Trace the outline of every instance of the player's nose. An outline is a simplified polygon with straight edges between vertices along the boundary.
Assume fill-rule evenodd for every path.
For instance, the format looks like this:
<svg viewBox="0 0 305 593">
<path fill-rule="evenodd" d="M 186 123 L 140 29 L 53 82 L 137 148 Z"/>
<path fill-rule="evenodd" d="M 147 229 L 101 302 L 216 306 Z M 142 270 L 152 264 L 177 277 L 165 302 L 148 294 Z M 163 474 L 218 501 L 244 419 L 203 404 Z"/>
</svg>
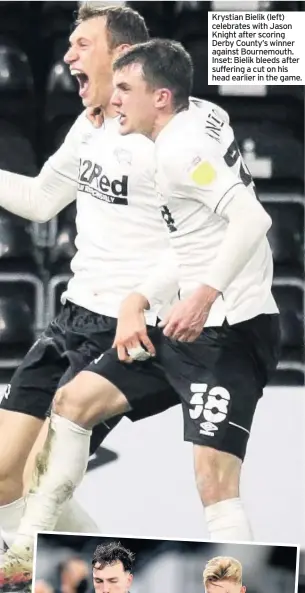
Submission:
<svg viewBox="0 0 305 593">
<path fill-rule="evenodd" d="M 70 64 L 76 60 L 77 59 L 77 55 L 74 48 L 70 47 L 64 56 L 64 61 L 66 64 Z"/>
<path fill-rule="evenodd" d="M 115 89 L 113 92 L 111 99 L 111 104 L 117 107 L 120 107 L 121 105 L 121 100 L 118 91 L 118 89 Z"/>
</svg>

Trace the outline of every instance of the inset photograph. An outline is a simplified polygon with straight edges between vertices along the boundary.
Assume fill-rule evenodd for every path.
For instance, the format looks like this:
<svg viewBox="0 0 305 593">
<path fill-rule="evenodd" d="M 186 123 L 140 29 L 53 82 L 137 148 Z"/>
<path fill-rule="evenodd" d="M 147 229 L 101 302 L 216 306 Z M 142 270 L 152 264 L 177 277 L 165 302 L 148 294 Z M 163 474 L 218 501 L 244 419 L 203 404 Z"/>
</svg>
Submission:
<svg viewBox="0 0 305 593">
<path fill-rule="evenodd" d="M 105 593 L 276 593 L 296 593 L 298 584 L 299 546 L 289 546 L 201 542 L 92 536 L 43 533 L 37 536 L 37 545 L 33 570 L 33 593 Z"/>
</svg>

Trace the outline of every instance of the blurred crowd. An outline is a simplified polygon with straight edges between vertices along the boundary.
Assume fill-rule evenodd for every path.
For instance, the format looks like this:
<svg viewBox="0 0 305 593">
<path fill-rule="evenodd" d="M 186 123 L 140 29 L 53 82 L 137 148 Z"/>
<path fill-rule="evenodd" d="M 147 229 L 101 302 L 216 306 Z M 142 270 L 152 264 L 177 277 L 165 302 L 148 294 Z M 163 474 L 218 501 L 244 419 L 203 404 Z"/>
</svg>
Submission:
<svg viewBox="0 0 305 593">
<path fill-rule="evenodd" d="M 86 593 L 90 591 L 93 591 L 91 579 L 91 568 L 88 562 L 76 555 L 71 555 L 71 557 L 58 565 L 57 574 L 54 574 L 54 586 L 50 584 L 47 580 L 41 579 L 36 581 L 35 586 L 35 593 Z"/>
</svg>

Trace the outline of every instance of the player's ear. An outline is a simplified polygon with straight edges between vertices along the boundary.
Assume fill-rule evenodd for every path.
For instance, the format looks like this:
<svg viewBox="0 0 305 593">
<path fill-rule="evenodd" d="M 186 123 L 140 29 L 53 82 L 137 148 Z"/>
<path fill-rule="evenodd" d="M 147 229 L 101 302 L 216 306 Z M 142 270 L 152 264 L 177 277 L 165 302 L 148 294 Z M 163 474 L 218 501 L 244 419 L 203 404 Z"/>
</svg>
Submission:
<svg viewBox="0 0 305 593">
<path fill-rule="evenodd" d="M 160 88 L 155 90 L 155 95 L 154 99 L 155 107 L 158 109 L 164 109 L 171 106 L 172 100 L 172 94 L 170 90 L 166 88 Z"/>
<path fill-rule="evenodd" d="M 131 45 L 126 43 L 120 45 L 113 50 L 113 61 L 114 61 L 120 57 L 122 55 L 131 48 Z"/>
<path fill-rule="evenodd" d="M 133 580 L 133 575 L 131 574 L 129 574 L 128 579 L 129 582 L 128 587 L 129 588 L 131 587 Z"/>
<path fill-rule="evenodd" d="M 242 586 L 241 589 L 241 593 L 246 593 L 246 586 Z"/>
</svg>

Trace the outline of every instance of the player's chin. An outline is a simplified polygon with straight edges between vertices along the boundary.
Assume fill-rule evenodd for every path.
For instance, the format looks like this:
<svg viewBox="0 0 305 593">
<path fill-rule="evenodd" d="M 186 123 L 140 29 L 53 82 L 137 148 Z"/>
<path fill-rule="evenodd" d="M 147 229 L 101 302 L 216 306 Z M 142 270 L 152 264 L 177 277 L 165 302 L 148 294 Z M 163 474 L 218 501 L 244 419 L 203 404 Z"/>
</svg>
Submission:
<svg viewBox="0 0 305 593">
<path fill-rule="evenodd" d="M 119 130 L 121 135 L 125 135 L 130 134 L 133 130 L 131 128 L 130 124 L 128 124 L 125 120 L 124 124 L 122 121 L 120 124 L 120 126 Z"/>
<path fill-rule="evenodd" d="M 92 102 L 87 98 L 82 98 L 82 104 L 84 108 L 91 108 L 92 106 Z"/>
<path fill-rule="evenodd" d="M 83 96 L 80 95 L 82 103 L 85 108 L 94 108 L 95 106 L 94 102 L 93 97 L 88 94 L 87 94 Z"/>
</svg>

